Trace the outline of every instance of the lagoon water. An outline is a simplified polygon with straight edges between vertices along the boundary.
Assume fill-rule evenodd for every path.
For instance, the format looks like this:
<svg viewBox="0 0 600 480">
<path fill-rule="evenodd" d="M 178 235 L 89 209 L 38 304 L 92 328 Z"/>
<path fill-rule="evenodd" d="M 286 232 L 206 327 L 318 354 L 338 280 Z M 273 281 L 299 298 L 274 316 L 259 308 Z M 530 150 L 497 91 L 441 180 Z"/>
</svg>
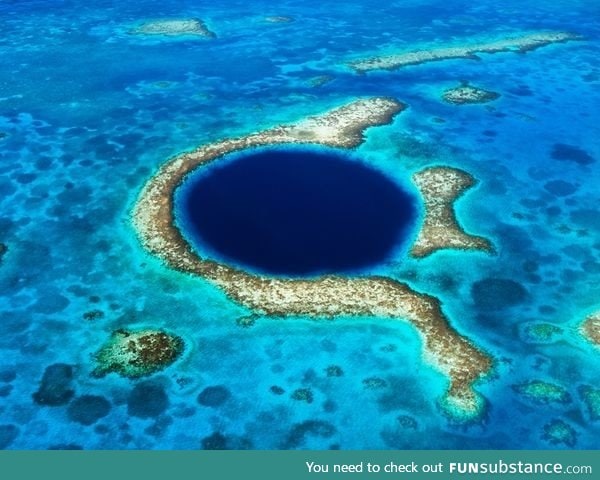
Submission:
<svg viewBox="0 0 600 480">
<path fill-rule="evenodd" d="M 274 2 L 230 0 L 203 4 L 185 0 L 120 2 L 67 0 L 0 2 L 0 244 L 0 422 L 0 447 L 12 449 L 84 448 L 89 449 L 303 448 L 307 449 L 488 448 L 598 448 L 600 423 L 585 392 L 598 388 L 600 354 L 578 331 L 586 315 L 600 309 L 599 117 L 600 93 L 598 1 L 517 1 L 415 0 L 386 3 L 365 0 L 330 3 L 309 0 Z M 205 280 L 172 270 L 142 248 L 131 221 L 131 210 L 143 186 L 167 159 L 207 143 L 292 122 L 367 96 L 393 96 L 409 106 L 388 125 L 367 129 L 364 142 L 349 154 L 414 197 L 411 175 L 430 166 L 448 165 L 468 171 L 479 183 L 458 201 L 456 211 L 464 230 L 490 238 L 497 254 L 449 250 L 418 260 L 406 255 L 410 242 L 377 247 L 378 261 L 347 265 L 361 274 L 383 275 L 409 284 L 414 290 L 438 297 L 454 328 L 494 358 L 494 373 L 475 387 L 485 397 L 485 415 L 465 424 L 449 416 L 440 405 L 448 380 L 422 356 L 422 339 L 408 323 L 379 318 L 273 318 L 242 308 Z M 479 61 L 456 59 L 358 75 L 346 63 L 370 55 L 457 44 L 547 30 L 579 33 L 584 39 L 519 53 L 481 54 Z M 182 337 L 187 347 L 178 362 L 151 376 L 133 381 L 115 374 L 94 378 L 95 354 L 116 329 L 160 328 Z M 141 23 L 162 18 L 201 18 L 215 38 L 132 34 Z M 501 95 L 487 104 L 451 105 L 440 99 L 444 91 L 466 82 Z M 527 395 L 530 381 L 550 383 L 568 395 Z M 254 260 L 254 268 L 306 275 L 295 266 L 268 266 Z M 217 242 L 205 240 L 194 248 L 217 255 Z M 217 177 L 216 162 L 206 173 L 197 186 Z M 310 268 L 334 271 L 334 266 L 318 262 Z M 378 225 L 400 233 L 404 224 Z M 272 16 L 290 17 L 274 23 Z"/>
</svg>

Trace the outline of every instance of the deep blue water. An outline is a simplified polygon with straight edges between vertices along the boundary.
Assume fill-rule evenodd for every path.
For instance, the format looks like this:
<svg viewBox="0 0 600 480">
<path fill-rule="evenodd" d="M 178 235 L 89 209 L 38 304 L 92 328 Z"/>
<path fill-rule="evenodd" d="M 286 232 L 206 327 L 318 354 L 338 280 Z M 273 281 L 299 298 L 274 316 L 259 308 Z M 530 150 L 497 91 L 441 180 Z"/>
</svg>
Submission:
<svg viewBox="0 0 600 480">
<path fill-rule="evenodd" d="M 497 1 L 435 0 L 318 2 L 313 0 L 196 2 L 191 0 L 0 1 L 0 242 L 8 248 L 0 256 L 0 447 L 15 449 L 79 448 L 128 449 L 261 448 L 518 448 L 599 448 L 600 421 L 592 419 L 580 392 L 600 379 L 600 354 L 577 333 L 583 317 L 600 309 L 600 217 L 598 199 L 600 144 L 600 30 L 597 0 L 519 0 Z M 407 282 L 413 289 L 439 297 L 453 327 L 495 358 L 495 374 L 477 387 L 489 406 L 480 422 L 466 426 L 453 423 L 438 406 L 448 382 L 422 355 L 422 339 L 407 322 L 379 318 L 285 319 L 256 316 L 254 326 L 242 329 L 236 320 L 256 314 L 228 300 L 220 290 L 204 281 L 169 269 L 142 248 L 132 228 L 130 211 L 143 185 L 168 158 L 214 140 L 237 136 L 320 113 L 363 96 L 394 96 L 409 106 L 389 125 L 369 129 L 354 155 L 415 195 L 410 176 L 428 166 L 450 165 L 468 171 L 480 182 L 457 203 L 457 216 L 467 231 L 491 238 L 498 255 L 444 250 L 424 259 L 411 259 L 401 247 L 368 271 Z M 539 30 L 566 30 L 585 36 L 582 41 L 550 46 L 523 54 L 480 55 L 481 61 L 459 60 L 436 62 L 395 71 L 355 75 L 344 62 L 381 51 L 392 53 L 425 45 L 442 46 Z M 130 380 L 112 374 L 100 379 L 92 376 L 94 354 L 116 328 L 164 328 L 183 337 L 187 347 L 179 363 L 146 379 Z M 165 17 L 199 17 L 218 37 L 214 39 L 136 37 L 127 33 L 140 22 Z M 485 105 L 454 106 L 442 102 L 441 93 L 463 81 L 501 94 L 499 99 Z M 517 393 L 513 386 L 535 379 L 551 382 L 569 392 L 570 402 L 540 404 Z M 558 419 L 573 429 L 574 444 L 552 443 L 543 435 L 545 427 Z M 36 403 L 42 384 L 58 394 L 58 405 Z M 531 336 L 530 330 L 543 323 L 557 332 L 545 340 Z M 311 389 L 312 403 L 293 399 L 297 389 Z M 289 15 L 294 21 L 276 24 L 264 21 L 270 15 Z M 378 389 L 367 389 L 362 381 L 375 377 L 383 380 Z M 204 401 L 217 386 L 222 393 L 219 404 Z M 344 375 L 329 377 L 327 367 L 339 366 Z M 330 80 L 316 87 L 315 76 Z"/>
<path fill-rule="evenodd" d="M 252 152 L 225 164 L 193 176 L 180 189 L 176 214 L 186 235 L 201 252 L 208 247 L 222 260 L 271 275 L 299 276 L 332 273 L 354 272 L 390 259 L 393 251 L 412 240 L 417 214 L 416 198 L 376 170 L 334 151 L 269 149 L 260 153 Z"/>
</svg>

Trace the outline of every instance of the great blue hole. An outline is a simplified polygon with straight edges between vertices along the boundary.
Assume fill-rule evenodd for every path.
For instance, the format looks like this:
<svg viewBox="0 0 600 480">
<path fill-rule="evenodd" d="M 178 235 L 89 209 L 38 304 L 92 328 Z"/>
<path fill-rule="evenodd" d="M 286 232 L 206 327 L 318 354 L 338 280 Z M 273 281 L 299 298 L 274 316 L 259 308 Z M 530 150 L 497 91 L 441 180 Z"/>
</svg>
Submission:
<svg viewBox="0 0 600 480">
<path fill-rule="evenodd" d="M 357 272 L 385 261 L 403 248 L 411 237 L 418 217 L 417 200 L 413 195 L 379 171 L 369 167 L 355 157 L 330 149 L 300 149 L 291 147 L 248 151 L 214 163 L 191 174 L 175 192 L 175 219 L 185 239 L 202 255 L 231 265 L 274 276 L 312 276 L 317 274 Z"/>
</svg>

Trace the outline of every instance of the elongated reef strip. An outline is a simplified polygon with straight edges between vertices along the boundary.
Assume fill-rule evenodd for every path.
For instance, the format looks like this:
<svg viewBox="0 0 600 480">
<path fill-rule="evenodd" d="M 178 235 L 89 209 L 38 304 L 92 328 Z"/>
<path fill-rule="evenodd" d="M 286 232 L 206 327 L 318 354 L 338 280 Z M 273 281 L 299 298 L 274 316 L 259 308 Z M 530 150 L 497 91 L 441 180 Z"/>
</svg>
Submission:
<svg viewBox="0 0 600 480">
<path fill-rule="evenodd" d="M 460 58 L 478 60 L 477 53 L 519 52 L 524 53 L 550 44 L 582 39 L 581 36 L 567 32 L 538 32 L 524 35 L 460 46 L 442 47 L 414 51 L 390 55 L 375 56 L 350 62 L 347 64 L 357 72 L 361 73 L 373 70 L 392 70 L 411 65 L 417 65 L 429 62 Z"/>
<path fill-rule="evenodd" d="M 590 315 L 584 322 L 581 327 L 581 332 L 586 339 L 597 346 L 600 346 L 600 312 Z"/>
<path fill-rule="evenodd" d="M 413 181 L 422 194 L 425 206 L 425 216 L 423 225 L 411 250 L 411 255 L 415 257 L 425 257 L 441 249 L 479 250 L 491 253 L 494 249 L 490 241 L 484 237 L 476 236 L 466 233 L 458 223 L 454 209 L 454 203 L 464 192 L 475 185 L 476 181 L 472 176 L 461 170 L 449 167 L 431 167 L 413 175 Z"/>
<path fill-rule="evenodd" d="M 257 312 L 275 316 L 304 315 L 318 317 L 339 315 L 384 317 L 407 320 L 413 324 L 422 337 L 426 358 L 449 377 L 450 383 L 447 398 L 466 413 L 479 414 L 480 396 L 473 390 L 473 384 L 491 369 L 491 359 L 454 330 L 442 310 L 438 298 L 414 291 L 406 284 L 384 277 L 348 278 L 333 276 L 326 276 L 313 279 L 286 279 L 257 276 L 198 256 L 174 225 L 173 196 L 176 188 L 190 172 L 229 153 L 254 147 L 281 144 L 318 144 L 331 147 L 352 148 L 363 142 L 363 131 L 368 127 L 389 123 L 395 115 L 407 107 L 391 98 L 371 98 L 358 100 L 318 116 L 310 117 L 296 123 L 277 127 L 238 138 L 228 139 L 202 146 L 190 153 L 185 153 L 167 162 L 144 187 L 133 212 L 133 221 L 145 248 L 162 259 L 168 266 L 181 271 L 201 276 L 223 289 L 231 299 Z"/>
<path fill-rule="evenodd" d="M 183 35 L 202 36 L 200 37 L 214 38 L 216 35 L 208 29 L 202 20 L 192 18 L 188 19 L 168 19 L 149 21 L 132 30 L 132 34 L 149 35 L 178 36 Z"/>
</svg>

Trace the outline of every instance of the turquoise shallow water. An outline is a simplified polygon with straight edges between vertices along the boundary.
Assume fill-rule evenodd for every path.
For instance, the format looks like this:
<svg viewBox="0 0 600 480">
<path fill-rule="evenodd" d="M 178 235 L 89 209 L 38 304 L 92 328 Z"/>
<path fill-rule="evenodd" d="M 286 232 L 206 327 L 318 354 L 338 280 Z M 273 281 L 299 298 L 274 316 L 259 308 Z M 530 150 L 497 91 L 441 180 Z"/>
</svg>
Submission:
<svg viewBox="0 0 600 480">
<path fill-rule="evenodd" d="M 134 449 L 265 448 L 597 448 L 600 428 L 587 409 L 580 393 L 583 386 L 599 386 L 600 351 L 580 338 L 577 327 L 588 314 L 600 308 L 599 123 L 599 6 L 594 2 L 460 2 L 412 1 L 382 5 L 364 1 L 338 4 L 233 2 L 199 8 L 194 2 L 47 2 L 27 1 L 1 4 L 0 133 L 0 241 L 8 247 L 0 263 L 0 446 L 13 449 L 80 448 Z M 410 106 L 389 125 L 370 129 L 355 154 L 410 190 L 410 174 L 431 165 L 450 165 L 469 171 L 480 183 L 457 204 L 458 218 L 467 231 L 491 238 L 498 255 L 448 250 L 417 261 L 400 255 L 371 271 L 407 282 L 415 289 L 439 297 L 454 326 L 497 360 L 494 375 L 477 387 L 488 402 L 484 417 L 473 424 L 459 425 L 443 413 L 438 403 L 446 388 L 446 379 L 422 358 L 421 339 L 407 323 L 373 318 L 257 318 L 253 327 L 241 328 L 235 321 L 251 313 L 202 280 L 171 271 L 140 247 L 128 215 L 141 188 L 166 158 L 212 140 L 247 133 L 318 113 L 361 96 L 394 96 Z M 585 36 L 583 41 L 549 46 L 529 53 L 481 55 L 481 61 L 456 60 L 432 63 L 394 71 L 354 75 L 343 62 L 380 51 L 393 52 L 419 44 L 436 45 L 538 30 L 568 30 Z M 93 379 L 93 355 L 116 328 L 162 327 L 183 337 L 187 348 L 178 363 L 144 380 L 131 381 L 114 375 Z M 142 21 L 164 17 L 200 17 L 216 35 L 217 39 L 139 37 L 127 33 Z M 33 399 L 47 366 L 70 365 L 72 397 L 61 406 L 39 406 Z M 442 103 L 440 93 L 464 80 L 501 94 L 499 100 L 483 105 L 456 106 Z M 512 388 L 529 380 L 543 380 L 565 388 L 570 401 L 537 404 Z M 103 396 L 109 409 L 89 426 L 78 421 L 76 399 L 85 395 Z M 553 419 L 563 421 L 573 432 L 568 442 L 551 443 L 543 432 Z M 587 152 L 593 163 L 552 157 L 559 143 Z M 197 397 L 210 386 L 223 386 L 230 394 L 218 405 L 204 405 Z M 526 332 L 540 322 L 560 328 L 550 340 L 535 340 Z M 263 21 L 268 15 L 288 15 L 294 21 L 274 24 Z M 311 403 L 292 398 L 298 388 L 312 391 Z M 326 367 L 341 366 L 343 376 L 327 376 Z M 102 318 L 83 319 L 91 309 L 103 311 Z M 331 81 L 315 87 L 313 78 L 326 75 Z"/>
</svg>

